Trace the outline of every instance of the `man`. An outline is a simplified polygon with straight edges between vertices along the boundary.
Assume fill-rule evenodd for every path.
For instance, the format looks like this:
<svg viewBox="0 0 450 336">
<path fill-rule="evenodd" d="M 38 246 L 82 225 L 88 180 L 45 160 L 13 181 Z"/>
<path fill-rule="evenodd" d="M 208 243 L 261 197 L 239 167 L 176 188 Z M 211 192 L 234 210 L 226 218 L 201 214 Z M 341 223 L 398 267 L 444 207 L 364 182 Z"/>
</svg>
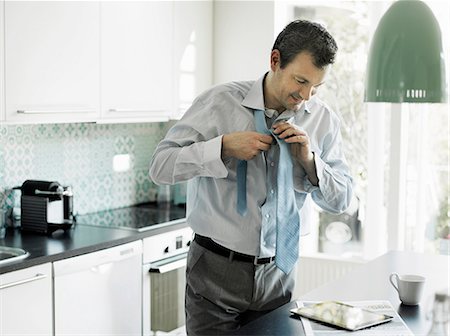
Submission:
<svg viewBox="0 0 450 336">
<path fill-rule="evenodd" d="M 294 283 L 295 271 L 293 267 L 298 256 L 298 242 L 299 212 L 308 193 L 319 206 L 330 212 L 339 213 L 348 207 L 352 192 L 351 180 L 342 150 L 338 117 L 321 101 L 313 95 L 324 82 L 329 65 L 333 63 L 337 49 L 336 42 L 323 27 L 315 23 L 298 20 L 287 25 L 277 38 L 270 55 L 270 70 L 257 81 L 235 82 L 216 86 L 200 95 L 180 121 L 169 130 L 164 140 L 158 146 L 151 161 L 150 176 L 156 184 L 173 184 L 188 180 L 187 207 L 187 221 L 196 234 L 188 255 L 186 277 L 186 327 L 189 335 L 227 334 L 253 319 L 290 301 Z M 282 211 L 293 219 L 293 229 L 283 227 Z M 295 255 L 292 263 L 283 255 L 293 251 Z M 287 252 L 281 238 L 290 240 L 286 246 L 293 246 Z M 290 202 L 290 196 L 294 206 L 284 211 L 284 206 Z"/>
</svg>

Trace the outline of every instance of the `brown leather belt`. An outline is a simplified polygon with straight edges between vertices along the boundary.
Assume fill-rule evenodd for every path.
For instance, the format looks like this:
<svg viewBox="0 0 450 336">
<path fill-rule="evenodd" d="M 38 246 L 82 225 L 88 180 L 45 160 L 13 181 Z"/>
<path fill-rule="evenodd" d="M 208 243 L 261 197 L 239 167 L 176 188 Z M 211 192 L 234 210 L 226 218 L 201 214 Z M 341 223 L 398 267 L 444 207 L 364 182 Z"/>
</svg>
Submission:
<svg viewBox="0 0 450 336">
<path fill-rule="evenodd" d="M 230 261 L 235 260 L 252 263 L 255 265 L 260 265 L 269 263 L 273 261 L 275 257 L 260 258 L 253 256 L 233 251 L 215 242 L 210 238 L 196 234 L 195 235 L 194 240 L 201 246 L 210 251 L 225 257 L 229 259 Z"/>
</svg>

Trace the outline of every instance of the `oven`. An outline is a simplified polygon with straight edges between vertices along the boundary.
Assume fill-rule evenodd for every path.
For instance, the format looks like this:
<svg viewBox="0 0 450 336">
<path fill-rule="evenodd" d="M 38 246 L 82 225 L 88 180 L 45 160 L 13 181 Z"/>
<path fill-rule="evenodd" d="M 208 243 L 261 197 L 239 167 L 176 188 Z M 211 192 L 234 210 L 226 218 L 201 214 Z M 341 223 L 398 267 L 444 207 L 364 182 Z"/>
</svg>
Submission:
<svg viewBox="0 0 450 336">
<path fill-rule="evenodd" d="M 184 327 L 185 323 L 184 303 L 185 289 L 185 282 L 186 260 L 188 251 L 193 235 L 192 230 L 188 227 L 176 229 L 149 237 L 143 240 L 143 266 L 142 270 L 143 282 L 143 336 L 155 335 L 158 332 L 169 332 Z"/>
</svg>

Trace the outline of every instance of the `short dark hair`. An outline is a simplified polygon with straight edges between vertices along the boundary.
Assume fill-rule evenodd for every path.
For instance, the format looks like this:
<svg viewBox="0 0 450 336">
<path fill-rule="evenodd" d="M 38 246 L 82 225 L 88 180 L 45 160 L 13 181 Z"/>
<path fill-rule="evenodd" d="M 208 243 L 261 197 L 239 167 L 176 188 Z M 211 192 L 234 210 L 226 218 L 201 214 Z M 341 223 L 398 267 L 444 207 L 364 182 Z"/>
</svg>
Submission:
<svg viewBox="0 0 450 336">
<path fill-rule="evenodd" d="M 280 67 L 283 68 L 289 64 L 299 53 L 304 51 L 308 52 L 312 55 L 314 64 L 317 68 L 322 68 L 330 64 L 334 63 L 335 58 L 338 48 L 336 42 L 329 32 L 321 25 L 317 23 L 304 20 L 295 20 L 287 25 L 280 33 L 276 39 L 272 49 L 273 50 L 277 49 L 280 53 Z"/>
</svg>

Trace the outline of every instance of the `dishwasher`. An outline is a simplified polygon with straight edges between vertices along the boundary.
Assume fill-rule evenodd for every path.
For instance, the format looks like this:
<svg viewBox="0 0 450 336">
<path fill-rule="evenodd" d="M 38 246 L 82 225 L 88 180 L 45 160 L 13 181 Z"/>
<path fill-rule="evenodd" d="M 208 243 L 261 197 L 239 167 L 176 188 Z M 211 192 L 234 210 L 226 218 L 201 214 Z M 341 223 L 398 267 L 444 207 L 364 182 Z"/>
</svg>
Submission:
<svg viewBox="0 0 450 336">
<path fill-rule="evenodd" d="M 55 335 L 111 335 L 142 335 L 142 299 L 141 295 L 142 281 L 141 273 L 142 261 L 142 241 L 138 241 L 55 262 L 54 263 L 54 321 Z"/>
</svg>

